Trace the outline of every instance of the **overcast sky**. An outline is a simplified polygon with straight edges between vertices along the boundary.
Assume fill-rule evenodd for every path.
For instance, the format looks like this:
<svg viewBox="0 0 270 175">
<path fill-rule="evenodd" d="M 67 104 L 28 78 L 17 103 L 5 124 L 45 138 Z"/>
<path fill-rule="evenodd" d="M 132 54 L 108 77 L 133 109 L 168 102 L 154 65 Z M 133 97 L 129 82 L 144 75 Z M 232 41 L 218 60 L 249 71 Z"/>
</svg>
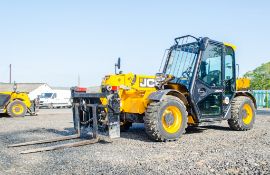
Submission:
<svg viewBox="0 0 270 175">
<path fill-rule="evenodd" d="M 52 0 L 37 1 L 19 0 L 2 0 L 0 4 L 0 82 L 9 82 L 9 63 L 13 66 L 13 81 L 20 82 L 45 82 L 53 86 L 72 86 L 77 85 L 78 74 L 80 75 L 81 85 L 86 86 L 98 85 L 104 75 L 114 73 L 114 64 L 118 57 L 122 57 L 122 71 L 144 74 L 155 74 L 158 70 L 164 51 L 172 45 L 175 37 L 190 34 L 200 37 L 206 36 L 215 40 L 232 43 L 237 46 L 236 58 L 242 74 L 270 60 L 270 1 L 265 0 L 258 1 L 234 0 L 218 1 L 214 0 L 192 1 L 172 0 L 168 1 L 148 0 L 121 1 L 117 0 L 112 1 Z"/>
</svg>

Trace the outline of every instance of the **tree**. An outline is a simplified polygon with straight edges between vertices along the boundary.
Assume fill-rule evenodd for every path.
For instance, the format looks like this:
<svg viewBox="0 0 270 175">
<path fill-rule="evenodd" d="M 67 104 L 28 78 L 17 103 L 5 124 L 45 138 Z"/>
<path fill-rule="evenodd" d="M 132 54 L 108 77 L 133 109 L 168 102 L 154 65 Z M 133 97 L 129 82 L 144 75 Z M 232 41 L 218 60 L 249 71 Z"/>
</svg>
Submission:
<svg viewBox="0 0 270 175">
<path fill-rule="evenodd" d="M 252 71 L 248 72 L 243 76 L 246 77 L 247 77 L 251 79 L 251 88 L 254 90 L 269 90 L 270 88 L 270 62 L 263 64 Z"/>
</svg>

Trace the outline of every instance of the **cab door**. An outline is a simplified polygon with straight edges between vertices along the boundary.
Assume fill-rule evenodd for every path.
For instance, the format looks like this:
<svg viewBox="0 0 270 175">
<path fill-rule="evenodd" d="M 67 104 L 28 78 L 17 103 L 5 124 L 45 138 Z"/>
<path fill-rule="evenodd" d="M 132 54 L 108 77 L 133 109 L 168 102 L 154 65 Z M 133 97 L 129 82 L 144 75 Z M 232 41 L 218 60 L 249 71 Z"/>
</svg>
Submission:
<svg viewBox="0 0 270 175">
<path fill-rule="evenodd" d="M 224 61 L 223 67 L 224 72 L 223 83 L 224 87 L 223 102 L 223 110 L 225 114 L 224 118 L 225 117 L 228 118 L 230 117 L 231 101 L 232 101 L 235 94 L 236 88 L 236 80 L 235 61 L 235 55 L 234 50 L 232 47 L 228 46 L 224 46 Z"/>
<path fill-rule="evenodd" d="M 197 112 L 199 118 L 203 119 L 207 119 L 211 118 L 218 119 L 222 118 L 224 115 L 224 105 L 223 107 L 224 92 L 225 88 L 224 87 L 224 66 L 223 61 L 224 55 L 224 47 L 223 43 L 213 42 L 215 41 L 209 41 L 209 43 L 205 50 L 202 52 L 201 61 L 198 70 L 192 95 L 193 100 L 195 104 L 195 108 Z"/>
</svg>

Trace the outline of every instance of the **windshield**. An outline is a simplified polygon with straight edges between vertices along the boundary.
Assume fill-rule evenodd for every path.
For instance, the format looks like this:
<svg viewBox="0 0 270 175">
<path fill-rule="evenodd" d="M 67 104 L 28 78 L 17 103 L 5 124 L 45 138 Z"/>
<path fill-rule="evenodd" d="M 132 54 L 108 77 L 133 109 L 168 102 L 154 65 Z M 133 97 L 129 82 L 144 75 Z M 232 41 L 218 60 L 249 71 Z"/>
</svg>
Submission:
<svg viewBox="0 0 270 175">
<path fill-rule="evenodd" d="M 10 97 L 10 95 L 4 94 L 0 94 L 0 107 L 3 107 L 9 99 Z"/>
<path fill-rule="evenodd" d="M 40 98 L 51 98 L 53 94 L 54 93 L 42 93 L 40 96 Z"/>
<path fill-rule="evenodd" d="M 188 87 L 192 78 L 194 69 L 194 67 L 199 50 L 199 45 L 197 41 L 195 42 L 188 42 L 188 38 L 182 38 L 181 40 L 177 42 L 178 43 L 173 46 L 172 46 L 168 54 L 163 73 L 166 74 L 172 75 L 176 78 L 171 81 L 171 82 L 176 83 L 180 83 Z"/>
</svg>

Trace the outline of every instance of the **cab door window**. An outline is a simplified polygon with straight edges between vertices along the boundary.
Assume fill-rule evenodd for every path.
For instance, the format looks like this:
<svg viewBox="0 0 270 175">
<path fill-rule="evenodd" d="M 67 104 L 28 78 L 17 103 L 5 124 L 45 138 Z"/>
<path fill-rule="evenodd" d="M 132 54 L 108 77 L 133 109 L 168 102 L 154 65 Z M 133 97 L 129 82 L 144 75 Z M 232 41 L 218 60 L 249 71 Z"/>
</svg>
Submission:
<svg viewBox="0 0 270 175">
<path fill-rule="evenodd" d="M 225 95 L 231 98 L 235 90 L 235 67 L 234 60 L 235 58 L 233 49 L 230 47 L 226 46 L 225 49 L 225 64 L 224 62 L 225 70 L 224 68 L 225 72 L 224 75 L 225 75 L 224 79 L 225 85 Z"/>
<path fill-rule="evenodd" d="M 222 85 L 222 73 L 221 75 L 222 69 L 222 47 L 217 45 L 209 44 L 205 51 L 203 52 L 202 59 L 200 67 L 199 75 L 199 79 L 209 86 L 214 87 L 221 87 Z"/>
</svg>

